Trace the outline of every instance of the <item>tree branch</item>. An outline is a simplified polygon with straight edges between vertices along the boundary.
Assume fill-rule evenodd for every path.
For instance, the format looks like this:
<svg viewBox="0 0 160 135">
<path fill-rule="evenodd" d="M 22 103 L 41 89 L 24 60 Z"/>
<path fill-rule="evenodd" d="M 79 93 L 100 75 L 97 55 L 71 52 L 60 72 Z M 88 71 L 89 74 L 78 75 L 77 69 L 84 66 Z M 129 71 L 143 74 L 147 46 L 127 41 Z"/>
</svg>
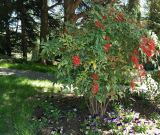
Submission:
<svg viewBox="0 0 160 135">
<path fill-rule="evenodd" d="M 90 8 L 83 0 L 81 4 L 83 4 L 81 5 L 87 8 L 85 9 L 90 9 Z"/>
<path fill-rule="evenodd" d="M 79 6 L 82 1 L 83 0 L 73 0 L 75 1 L 74 6 L 76 8 Z"/>
</svg>

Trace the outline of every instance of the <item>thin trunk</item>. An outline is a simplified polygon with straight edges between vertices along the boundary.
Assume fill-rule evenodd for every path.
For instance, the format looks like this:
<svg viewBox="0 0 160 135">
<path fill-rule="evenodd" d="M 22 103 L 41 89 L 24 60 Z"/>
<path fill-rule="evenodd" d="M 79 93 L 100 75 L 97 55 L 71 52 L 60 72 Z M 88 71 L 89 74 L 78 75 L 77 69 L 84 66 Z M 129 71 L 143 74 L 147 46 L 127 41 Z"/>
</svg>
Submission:
<svg viewBox="0 0 160 135">
<path fill-rule="evenodd" d="M 25 23 L 23 16 L 22 18 L 22 25 L 21 23 L 22 27 L 22 43 L 21 41 L 22 45 L 23 59 L 26 60 L 27 60 L 27 45 L 26 36 Z"/>
<path fill-rule="evenodd" d="M 26 13 L 25 8 L 22 0 L 21 6 L 22 4 L 21 17 L 21 33 L 22 31 L 21 36 L 21 41 L 22 47 L 23 59 L 26 60 L 27 60 L 27 47 L 26 32 L 26 26 L 25 22 L 26 24 L 25 19 L 25 15 Z"/>
<path fill-rule="evenodd" d="M 11 56 L 11 47 L 10 34 L 9 22 L 8 17 L 5 21 L 5 25 L 6 29 L 5 27 L 6 31 L 6 38 L 5 36 L 6 40 L 5 38 L 6 43 L 5 48 L 8 56 Z"/>
</svg>

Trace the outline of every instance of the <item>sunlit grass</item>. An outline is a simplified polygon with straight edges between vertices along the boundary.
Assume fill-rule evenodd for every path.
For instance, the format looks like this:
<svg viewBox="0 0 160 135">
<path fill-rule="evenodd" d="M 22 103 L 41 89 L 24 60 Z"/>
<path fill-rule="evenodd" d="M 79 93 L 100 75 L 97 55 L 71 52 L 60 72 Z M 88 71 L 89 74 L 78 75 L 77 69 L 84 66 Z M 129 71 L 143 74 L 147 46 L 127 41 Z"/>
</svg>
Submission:
<svg viewBox="0 0 160 135">
<path fill-rule="evenodd" d="M 37 91 L 42 92 L 49 92 L 54 90 L 53 82 L 52 82 L 48 80 L 32 80 L 24 78 L 23 77 L 23 81 L 21 81 L 21 84 L 24 85 L 26 84 L 31 86 L 35 88 L 36 88 Z"/>
</svg>

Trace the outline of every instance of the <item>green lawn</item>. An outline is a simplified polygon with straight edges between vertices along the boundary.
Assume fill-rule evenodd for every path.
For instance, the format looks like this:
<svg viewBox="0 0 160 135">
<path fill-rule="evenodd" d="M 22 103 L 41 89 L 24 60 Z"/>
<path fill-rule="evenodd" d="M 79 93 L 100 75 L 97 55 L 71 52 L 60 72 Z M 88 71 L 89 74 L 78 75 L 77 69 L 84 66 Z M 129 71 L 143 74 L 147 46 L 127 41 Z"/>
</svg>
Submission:
<svg viewBox="0 0 160 135">
<path fill-rule="evenodd" d="M 31 122 L 32 112 L 33 114 L 33 108 L 40 102 L 34 98 L 33 97 L 39 93 L 43 93 L 48 91 L 53 90 L 52 82 L 48 81 L 31 80 L 26 78 L 19 77 L 13 76 L 0 76 L 0 126 L 0 135 L 35 135 L 39 126 L 40 125 L 33 122 Z"/>
<path fill-rule="evenodd" d="M 1 61 L 0 63 L 0 67 L 4 68 L 8 68 L 22 70 L 26 70 L 37 71 L 47 73 L 54 73 L 56 68 L 55 66 L 50 66 L 39 64 L 32 63 L 30 62 L 24 63 L 20 63 L 6 62 Z"/>
</svg>

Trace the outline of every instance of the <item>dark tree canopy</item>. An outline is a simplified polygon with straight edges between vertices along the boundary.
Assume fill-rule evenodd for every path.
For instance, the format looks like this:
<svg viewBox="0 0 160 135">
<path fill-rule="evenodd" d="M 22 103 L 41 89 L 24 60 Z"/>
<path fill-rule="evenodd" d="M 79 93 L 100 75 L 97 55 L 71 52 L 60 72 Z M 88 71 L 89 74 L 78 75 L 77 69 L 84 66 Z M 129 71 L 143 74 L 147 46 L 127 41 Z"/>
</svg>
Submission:
<svg viewBox="0 0 160 135">
<path fill-rule="evenodd" d="M 27 53 L 32 51 L 35 47 L 37 45 L 36 41 L 40 40 L 42 42 L 46 41 L 57 35 L 66 29 L 67 23 L 74 25 L 77 23 L 77 20 L 81 18 L 83 20 L 87 19 L 87 12 L 91 9 L 93 4 L 96 5 L 98 4 L 103 6 L 104 5 L 117 2 L 125 2 L 122 0 L 92 0 L 94 1 L 88 0 L 49 0 L 1 0 L 0 3 L 0 53 L 6 54 L 11 57 L 12 52 L 19 51 L 17 52 L 22 52 L 24 59 L 27 59 Z M 149 8 L 149 15 L 146 17 L 149 17 L 149 28 L 153 29 L 159 35 L 159 14 L 155 13 L 160 10 L 160 6 L 159 0 L 152 0 L 148 2 Z M 140 0 L 128 0 L 127 9 L 130 14 L 135 16 L 136 19 L 139 20 L 141 19 Z M 78 21 L 79 24 L 84 22 L 82 21 Z M 41 53 L 41 49 L 37 52 Z"/>
</svg>

